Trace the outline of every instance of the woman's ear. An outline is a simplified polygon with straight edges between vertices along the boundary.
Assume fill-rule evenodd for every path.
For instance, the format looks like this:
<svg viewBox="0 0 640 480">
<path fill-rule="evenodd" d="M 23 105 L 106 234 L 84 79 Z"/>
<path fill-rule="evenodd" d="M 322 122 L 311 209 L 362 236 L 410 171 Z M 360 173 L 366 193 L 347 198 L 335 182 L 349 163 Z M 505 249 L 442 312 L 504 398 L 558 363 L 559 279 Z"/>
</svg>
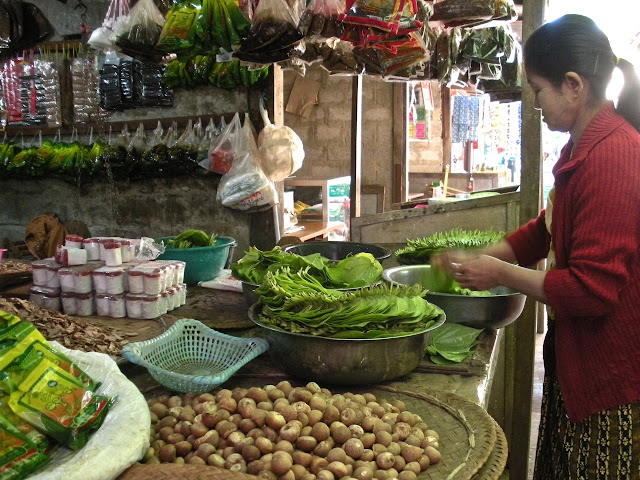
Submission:
<svg viewBox="0 0 640 480">
<path fill-rule="evenodd" d="M 580 75 L 572 71 L 570 71 L 565 74 L 564 81 L 565 85 L 575 94 L 579 94 L 583 92 L 585 88 L 585 83 L 583 79 Z"/>
</svg>

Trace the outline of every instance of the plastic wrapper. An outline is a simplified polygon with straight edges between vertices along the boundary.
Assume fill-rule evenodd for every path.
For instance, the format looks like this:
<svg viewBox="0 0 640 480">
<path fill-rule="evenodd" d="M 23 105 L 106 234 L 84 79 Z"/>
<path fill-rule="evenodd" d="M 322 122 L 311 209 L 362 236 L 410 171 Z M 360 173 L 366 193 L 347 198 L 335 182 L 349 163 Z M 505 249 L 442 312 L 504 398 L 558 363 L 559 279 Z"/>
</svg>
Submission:
<svg viewBox="0 0 640 480">
<path fill-rule="evenodd" d="M 111 0 L 101 27 L 94 30 L 91 34 L 87 42 L 92 48 L 104 51 L 115 51 L 117 48 L 113 41 L 113 35 L 114 29 L 117 29 L 122 20 L 126 17 L 129 11 L 129 0 Z"/>
<path fill-rule="evenodd" d="M 195 46 L 197 41 L 196 34 L 199 28 L 205 30 L 197 25 L 203 21 L 201 13 L 202 8 L 202 4 L 200 0 L 189 0 L 175 3 L 168 13 L 156 46 L 159 50 L 168 53 L 182 52 Z"/>
<path fill-rule="evenodd" d="M 344 30 L 344 24 L 338 19 L 340 15 L 345 13 L 345 0 L 311 0 L 311 1 L 299 19 L 298 30 L 308 39 L 313 41 L 322 40 L 333 37 L 339 38 L 342 34 Z"/>
<path fill-rule="evenodd" d="M 142 61 L 158 62 L 162 60 L 163 52 L 155 48 L 164 24 L 165 19 L 153 0 L 138 0 L 125 17 L 114 28 L 112 36 L 112 40 L 122 53 Z"/>
<path fill-rule="evenodd" d="M 469 28 L 480 27 L 484 28 L 502 23 L 502 24 L 512 22 L 517 19 L 517 14 L 512 0 L 444 0 L 434 4 L 433 9 L 432 21 L 442 21 L 446 27 L 465 27 Z"/>
<path fill-rule="evenodd" d="M 346 12 L 338 17 L 340 21 L 351 24 L 375 27 L 390 32 L 397 32 L 399 22 L 401 17 L 405 2 L 402 0 L 393 0 L 381 2 L 374 0 L 347 0 L 346 8 Z"/>
<path fill-rule="evenodd" d="M 2 447 L 2 455 L 0 455 L 0 478 L 5 479 L 21 479 L 36 471 L 49 462 L 49 457 L 32 441 L 1 414 L 0 415 L 0 444 Z"/>
<path fill-rule="evenodd" d="M 245 114 L 244 123 L 240 135 L 237 150 L 230 170 L 224 174 L 220 181 L 217 192 L 217 199 L 225 206 L 230 207 L 253 194 L 269 186 L 270 182 L 260 166 L 259 152 L 255 140 L 255 134 L 253 126 L 247 114 Z"/>
<path fill-rule="evenodd" d="M 264 125 L 258 136 L 258 148 L 260 152 L 259 158 L 261 163 L 262 169 L 268 178 L 273 181 L 282 181 L 296 171 L 302 166 L 305 154 L 302 142 L 298 135 L 289 127 L 285 126 L 277 127 L 271 123 L 262 101 L 260 102 L 260 110 Z"/>
<path fill-rule="evenodd" d="M 107 117 L 107 112 L 100 108 L 100 78 L 97 57 L 90 55 L 72 60 L 70 69 L 71 71 L 71 81 L 73 100 L 73 109 L 74 121 L 78 123 L 89 123 L 98 122 Z"/>
<path fill-rule="evenodd" d="M 224 127 L 224 129 L 216 139 L 215 143 L 212 143 L 208 153 L 208 157 L 198 164 L 209 171 L 221 174 L 225 174 L 230 170 L 239 148 L 238 143 L 241 127 L 239 113 L 236 113 L 229 124 Z"/>
<path fill-rule="evenodd" d="M 261 0 L 254 13 L 251 27 L 248 35 L 234 55 L 241 60 L 258 64 L 276 63 L 287 59 L 291 51 L 299 43 L 303 36 L 298 27 L 301 13 L 290 7 L 286 0 Z"/>
</svg>

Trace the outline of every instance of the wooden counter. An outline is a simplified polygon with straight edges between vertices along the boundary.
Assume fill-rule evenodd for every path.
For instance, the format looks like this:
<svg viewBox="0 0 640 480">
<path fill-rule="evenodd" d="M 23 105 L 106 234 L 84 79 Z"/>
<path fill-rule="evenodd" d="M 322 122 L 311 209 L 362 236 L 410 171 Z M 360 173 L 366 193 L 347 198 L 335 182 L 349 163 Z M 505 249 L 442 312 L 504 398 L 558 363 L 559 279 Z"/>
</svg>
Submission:
<svg viewBox="0 0 640 480">
<path fill-rule="evenodd" d="M 302 242 L 319 237 L 326 238 L 330 232 L 345 228 L 345 222 L 332 222 L 310 221 L 306 222 L 298 222 L 292 230 L 284 233 L 287 236 L 293 236 L 298 237 Z"/>
</svg>

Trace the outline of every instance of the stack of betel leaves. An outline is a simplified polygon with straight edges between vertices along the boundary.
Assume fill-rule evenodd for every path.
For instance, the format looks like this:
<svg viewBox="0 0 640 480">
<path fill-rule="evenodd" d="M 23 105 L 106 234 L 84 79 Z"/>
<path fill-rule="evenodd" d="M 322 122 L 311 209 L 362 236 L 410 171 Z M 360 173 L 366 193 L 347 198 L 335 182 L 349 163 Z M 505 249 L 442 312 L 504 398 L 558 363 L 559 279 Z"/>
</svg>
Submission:
<svg viewBox="0 0 640 480">
<path fill-rule="evenodd" d="M 264 325 L 285 331 L 333 338 L 352 339 L 367 339 L 397 337 L 419 333 L 433 325 L 438 317 L 443 314 L 442 310 L 423 298 L 427 291 L 418 286 L 391 286 L 382 284 L 351 291 L 341 291 L 323 287 L 317 279 L 309 274 L 309 269 L 294 271 L 286 266 L 278 270 L 268 272 L 256 293 L 260 297 L 261 308 L 258 312 L 258 318 Z"/>
<path fill-rule="evenodd" d="M 429 263 L 430 256 L 436 252 L 451 248 L 466 249 L 483 247 L 498 242 L 504 238 L 505 233 L 492 230 L 464 230 L 460 228 L 456 228 L 449 231 L 443 232 L 437 232 L 428 237 L 413 239 L 406 239 L 406 247 L 396 251 L 394 255 L 399 262 L 405 264 L 424 264 Z"/>
<path fill-rule="evenodd" d="M 432 332 L 430 336 L 427 351 L 432 362 L 439 365 L 448 365 L 460 363 L 472 357 L 475 351 L 475 347 L 481 342 L 477 339 L 483 330 L 474 328 L 459 324 L 451 323 L 446 323 Z"/>
<path fill-rule="evenodd" d="M 262 251 L 255 247 L 251 247 L 240 260 L 231 264 L 232 275 L 238 280 L 255 285 L 260 285 L 267 274 L 287 267 L 293 272 L 304 270 L 322 286 L 329 288 L 358 288 L 368 286 L 381 281 L 383 268 L 379 261 L 370 253 L 361 252 L 336 262 L 324 257 L 319 253 L 303 256 L 292 253 L 283 252 L 280 247 L 276 246 L 272 250 Z"/>
<path fill-rule="evenodd" d="M 49 454 L 61 445 L 72 450 L 79 450 L 87 443 L 90 434 L 101 426 L 114 400 L 96 393 L 99 384 L 93 380 L 67 357 L 52 347 L 33 325 L 5 312 L 0 311 L 0 436 L 2 447 L 0 458 L 0 478 L 22 479 L 50 461 Z"/>
</svg>

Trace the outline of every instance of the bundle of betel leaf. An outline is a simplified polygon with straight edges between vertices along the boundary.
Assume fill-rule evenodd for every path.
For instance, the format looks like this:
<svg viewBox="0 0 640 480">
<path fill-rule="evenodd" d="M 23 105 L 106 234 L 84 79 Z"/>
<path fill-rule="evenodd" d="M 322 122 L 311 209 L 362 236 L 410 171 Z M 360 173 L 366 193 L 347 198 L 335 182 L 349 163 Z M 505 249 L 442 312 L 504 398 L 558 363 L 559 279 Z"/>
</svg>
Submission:
<svg viewBox="0 0 640 480">
<path fill-rule="evenodd" d="M 262 307 L 258 312 L 258 318 L 264 325 L 289 332 L 344 339 L 367 339 L 396 337 L 415 334 L 428 328 L 435 323 L 435 319 L 443 314 L 442 310 L 423 298 L 427 291 L 418 286 L 378 285 L 348 292 L 325 288 L 305 270 L 295 272 L 286 267 L 274 272 L 268 272 L 262 284 L 255 292 L 259 296 Z"/>
<path fill-rule="evenodd" d="M 456 228 L 449 231 L 435 233 L 428 237 L 413 239 L 407 239 L 405 247 L 396 251 L 394 255 L 399 262 L 403 264 L 423 264 L 428 263 L 431 255 L 436 252 L 449 248 L 467 249 L 481 247 L 498 242 L 504 238 L 505 233 L 492 230 L 475 230 L 473 231 Z"/>
<path fill-rule="evenodd" d="M 172 239 L 168 239 L 168 248 L 181 249 L 200 247 L 214 246 L 215 245 L 218 234 L 213 233 L 209 235 L 205 232 L 201 230 L 192 229 L 181 233 Z"/>
<path fill-rule="evenodd" d="M 372 254 L 363 252 L 349 256 L 342 260 L 334 262 L 318 253 L 303 256 L 292 253 L 283 252 L 280 247 L 276 246 L 272 250 L 262 251 L 255 247 L 251 247 L 240 260 L 231 264 L 232 275 L 237 279 L 255 285 L 261 284 L 268 272 L 273 272 L 285 267 L 289 268 L 293 271 L 307 270 L 308 275 L 313 277 L 323 286 L 329 288 L 355 288 L 364 287 L 380 281 L 383 269 L 379 261 L 374 258 Z"/>
</svg>

